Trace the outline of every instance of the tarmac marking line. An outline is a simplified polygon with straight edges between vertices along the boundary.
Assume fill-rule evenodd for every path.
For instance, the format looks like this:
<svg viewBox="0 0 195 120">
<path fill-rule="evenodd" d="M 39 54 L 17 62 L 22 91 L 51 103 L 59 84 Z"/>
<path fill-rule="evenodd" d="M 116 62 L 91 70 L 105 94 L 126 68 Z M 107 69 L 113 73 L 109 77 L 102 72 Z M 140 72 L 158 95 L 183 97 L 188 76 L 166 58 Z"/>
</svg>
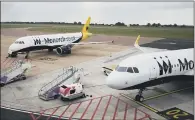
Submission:
<svg viewBox="0 0 195 120">
<path fill-rule="evenodd" d="M 99 101 L 97 106 L 96 107 L 95 111 L 94 111 L 92 116 L 91 119 L 92 120 L 94 117 L 96 113 L 99 106 L 102 99 L 102 96 Z"/>
<path fill-rule="evenodd" d="M 104 120 L 105 115 L 107 111 L 109 105 L 112 98 L 112 96 L 110 96 L 106 106 L 105 110 L 103 114 L 102 120 Z"/>
<path fill-rule="evenodd" d="M 126 119 L 127 115 L 126 117 L 127 113 L 128 104 L 126 103 L 124 116 L 124 120 L 126 120 Z"/>
<path fill-rule="evenodd" d="M 60 120 L 64 114 L 68 109 L 71 105 L 72 104 L 69 104 L 59 117 L 58 120 Z"/>
<path fill-rule="evenodd" d="M 138 104 L 152 111 L 153 112 L 158 113 L 156 112 L 160 112 L 154 108 L 151 107 L 143 103 L 136 101 L 132 98 L 122 93 L 120 93 L 120 95 Z"/>
<path fill-rule="evenodd" d="M 82 119 L 84 116 L 86 112 L 91 104 L 93 99 L 91 99 L 85 110 L 82 115 L 80 119 L 81 120 L 82 120 Z"/>
<path fill-rule="evenodd" d="M 184 88 L 176 90 L 175 90 L 161 94 L 160 94 L 153 96 L 145 98 L 144 101 L 145 101 L 157 98 L 171 94 L 183 91 L 189 89 L 193 88 L 195 86 L 191 86 L 191 87 Z"/>
<path fill-rule="evenodd" d="M 117 103 L 115 108 L 114 117 L 113 115 L 113 120 L 115 120 L 116 115 L 119 103 L 120 98 L 119 100 L 118 98 Z"/>
<path fill-rule="evenodd" d="M 169 116 L 165 116 L 162 114 L 158 114 L 161 112 L 156 109 L 150 106 L 138 101 L 136 101 L 132 98 L 125 94 L 121 93 L 120 94 L 120 95 L 138 104 L 148 109 L 153 112 L 154 112 L 159 115 L 165 118 Z M 149 97 L 144 100 L 144 101 L 153 99 L 158 98 L 162 96 L 163 96 L 175 93 L 189 89 L 193 88 L 195 86 L 190 86 L 192 87 L 189 87 L 181 89 L 175 90 L 161 94 Z"/>
<path fill-rule="evenodd" d="M 74 111 L 69 118 L 69 120 L 72 119 L 73 116 L 76 112 L 82 103 L 83 102 L 80 102 Z"/>
<path fill-rule="evenodd" d="M 60 107 L 57 107 L 52 113 L 53 114 L 49 114 L 51 115 L 46 119 L 49 120 L 52 116 Z"/>
</svg>

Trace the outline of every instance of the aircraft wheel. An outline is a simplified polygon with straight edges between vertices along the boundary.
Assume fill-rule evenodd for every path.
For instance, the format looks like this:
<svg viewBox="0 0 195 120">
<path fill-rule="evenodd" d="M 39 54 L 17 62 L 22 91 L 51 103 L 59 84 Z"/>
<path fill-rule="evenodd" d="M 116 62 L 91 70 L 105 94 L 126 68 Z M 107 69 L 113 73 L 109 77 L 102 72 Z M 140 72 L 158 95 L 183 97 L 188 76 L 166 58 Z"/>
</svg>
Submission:
<svg viewBox="0 0 195 120">
<path fill-rule="evenodd" d="M 140 102 L 143 102 L 144 101 L 144 97 L 142 96 L 140 96 Z"/>
<path fill-rule="evenodd" d="M 26 80 L 26 76 L 24 76 L 23 75 L 22 80 Z"/>
<path fill-rule="evenodd" d="M 52 52 L 53 50 L 54 49 L 50 48 L 49 47 L 48 52 Z"/>
<path fill-rule="evenodd" d="M 86 97 L 84 93 L 82 96 L 84 99 Z"/>
<path fill-rule="evenodd" d="M 69 50 L 68 49 L 67 54 L 71 54 L 71 50 Z"/>
<path fill-rule="evenodd" d="M 28 59 L 28 56 L 26 54 L 25 59 Z"/>
<path fill-rule="evenodd" d="M 24 80 L 26 79 L 26 76 L 25 75 L 21 75 L 21 79 Z"/>
<path fill-rule="evenodd" d="M 9 57 L 17 57 L 17 53 L 15 52 L 11 53 L 13 54 L 8 54 Z"/>
<path fill-rule="evenodd" d="M 136 94 L 135 101 L 143 102 L 144 98 L 143 96 L 137 95 Z"/>
</svg>

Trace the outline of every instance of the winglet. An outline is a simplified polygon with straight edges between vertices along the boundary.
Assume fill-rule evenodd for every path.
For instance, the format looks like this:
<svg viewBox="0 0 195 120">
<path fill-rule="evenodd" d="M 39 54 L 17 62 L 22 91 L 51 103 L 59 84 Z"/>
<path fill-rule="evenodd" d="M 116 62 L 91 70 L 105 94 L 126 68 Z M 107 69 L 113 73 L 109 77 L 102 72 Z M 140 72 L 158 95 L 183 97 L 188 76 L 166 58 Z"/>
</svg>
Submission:
<svg viewBox="0 0 195 120">
<path fill-rule="evenodd" d="M 139 47 L 139 44 L 140 36 L 139 34 L 134 44 L 135 47 Z"/>
</svg>

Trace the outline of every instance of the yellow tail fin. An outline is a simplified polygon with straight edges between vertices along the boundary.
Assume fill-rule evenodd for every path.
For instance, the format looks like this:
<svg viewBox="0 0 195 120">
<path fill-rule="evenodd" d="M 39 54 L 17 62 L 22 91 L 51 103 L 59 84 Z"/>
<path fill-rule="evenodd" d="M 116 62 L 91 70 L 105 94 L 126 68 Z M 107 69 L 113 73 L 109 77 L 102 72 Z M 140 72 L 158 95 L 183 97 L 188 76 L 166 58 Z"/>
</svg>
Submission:
<svg viewBox="0 0 195 120">
<path fill-rule="evenodd" d="M 89 33 L 88 30 L 90 25 L 91 17 L 88 17 L 88 18 L 85 24 L 82 29 L 82 33 L 83 37 L 82 35 L 82 40 L 85 40 L 91 36 L 92 36 L 92 33 Z"/>
<path fill-rule="evenodd" d="M 139 45 L 140 36 L 139 34 L 136 40 L 134 45 Z"/>
<path fill-rule="evenodd" d="M 90 25 L 91 17 L 88 17 L 88 18 L 85 24 L 82 29 L 82 33 L 84 33 L 88 32 L 89 27 Z"/>
</svg>

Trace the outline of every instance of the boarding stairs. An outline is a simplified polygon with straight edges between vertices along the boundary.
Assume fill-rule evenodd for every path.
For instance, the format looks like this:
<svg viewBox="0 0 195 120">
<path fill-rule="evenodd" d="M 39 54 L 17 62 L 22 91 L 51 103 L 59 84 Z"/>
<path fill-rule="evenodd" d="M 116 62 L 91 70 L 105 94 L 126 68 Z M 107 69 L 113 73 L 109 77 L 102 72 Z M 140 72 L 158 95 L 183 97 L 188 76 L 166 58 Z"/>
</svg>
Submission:
<svg viewBox="0 0 195 120">
<path fill-rule="evenodd" d="M 39 90 L 38 94 L 39 98 L 46 101 L 54 99 L 55 99 L 59 96 L 58 92 L 59 93 L 60 86 L 61 84 L 66 82 L 66 84 L 70 84 L 78 82 L 78 81 L 80 77 L 79 78 L 74 76 L 79 74 L 75 74 L 79 72 L 79 71 L 83 71 L 83 69 L 78 69 L 72 66 L 71 67 L 65 70 L 63 70 L 64 72 L 62 74 L 58 75 L 58 77 L 53 80 L 45 85 Z M 70 80 L 72 81 L 69 81 Z M 69 82 L 71 83 L 68 83 Z"/>
<path fill-rule="evenodd" d="M 13 81 L 17 80 L 21 78 L 26 79 L 26 77 L 24 75 L 27 70 L 29 67 L 30 66 L 25 66 L 23 62 L 18 62 L 17 64 L 13 65 L 1 72 L 1 79 L 0 81 L 1 85 L 4 85 Z"/>
</svg>

